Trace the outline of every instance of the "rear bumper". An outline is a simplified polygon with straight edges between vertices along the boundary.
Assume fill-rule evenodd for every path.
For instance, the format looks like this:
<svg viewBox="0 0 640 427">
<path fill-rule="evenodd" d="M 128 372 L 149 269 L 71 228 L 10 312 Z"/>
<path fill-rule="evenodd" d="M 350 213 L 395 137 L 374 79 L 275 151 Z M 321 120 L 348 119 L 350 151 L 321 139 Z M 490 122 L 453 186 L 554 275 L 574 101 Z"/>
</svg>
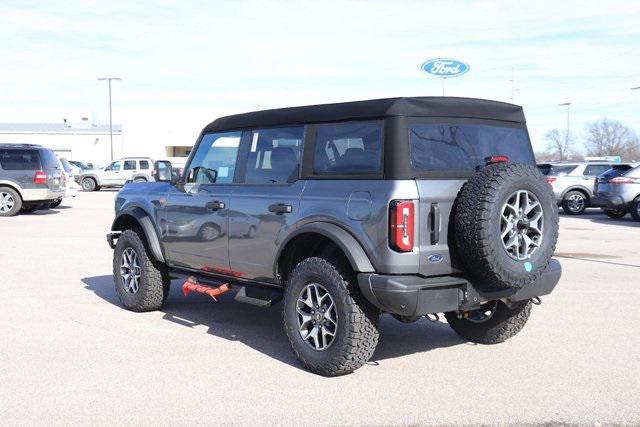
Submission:
<svg viewBox="0 0 640 427">
<path fill-rule="evenodd" d="M 38 201 L 54 201 L 62 198 L 66 195 L 64 189 L 56 190 L 51 190 L 47 188 L 37 189 L 22 189 L 21 194 L 23 201 L 27 202 Z"/>
<path fill-rule="evenodd" d="M 561 264 L 553 258 L 539 280 L 521 289 L 511 289 L 489 292 L 483 292 L 476 289 L 467 279 L 457 276 L 444 276 L 427 278 L 413 275 L 381 275 L 373 273 L 358 273 L 358 282 L 360 290 L 370 302 L 385 312 L 410 317 L 415 317 L 427 314 L 472 309 L 479 307 L 482 303 L 493 300 L 504 299 L 511 301 L 519 301 L 529 299 L 533 297 L 550 294 L 558 283 L 561 275 Z"/>
<path fill-rule="evenodd" d="M 607 193 L 597 193 L 592 197 L 591 202 L 592 206 L 605 208 L 612 209 L 619 209 L 624 208 L 626 204 L 623 198 L 619 195 Z"/>
</svg>

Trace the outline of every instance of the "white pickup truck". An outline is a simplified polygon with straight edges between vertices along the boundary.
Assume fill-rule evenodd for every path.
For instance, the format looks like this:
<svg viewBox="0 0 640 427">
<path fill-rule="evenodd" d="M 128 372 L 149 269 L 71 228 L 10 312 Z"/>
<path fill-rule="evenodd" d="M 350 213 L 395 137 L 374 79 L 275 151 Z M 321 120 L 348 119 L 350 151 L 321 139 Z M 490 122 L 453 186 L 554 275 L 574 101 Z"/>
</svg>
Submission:
<svg viewBox="0 0 640 427">
<path fill-rule="evenodd" d="M 84 170 L 81 175 L 81 186 L 84 191 L 96 191 L 103 187 L 116 187 L 125 185 L 128 182 L 142 182 L 153 181 L 153 169 L 154 163 L 152 159 L 147 157 L 126 157 L 119 160 L 113 161 L 109 165 L 102 169 Z"/>
</svg>

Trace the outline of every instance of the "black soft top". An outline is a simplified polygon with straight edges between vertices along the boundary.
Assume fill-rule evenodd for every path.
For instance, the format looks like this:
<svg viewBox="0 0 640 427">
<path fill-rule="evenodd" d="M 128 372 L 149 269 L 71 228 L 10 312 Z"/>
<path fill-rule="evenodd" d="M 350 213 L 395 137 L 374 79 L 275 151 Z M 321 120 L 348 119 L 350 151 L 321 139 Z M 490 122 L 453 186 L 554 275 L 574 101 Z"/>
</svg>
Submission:
<svg viewBox="0 0 640 427">
<path fill-rule="evenodd" d="M 261 126 L 271 126 L 342 121 L 404 116 L 409 117 L 443 117 L 485 119 L 521 123 L 525 122 L 522 107 L 506 103 L 481 99 L 453 97 L 400 97 L 339 103 L 284 108 L 258 111 L 227 116 L 217 119 L 204 128 L 205 132 L 221 131 Z"/>
</svg>

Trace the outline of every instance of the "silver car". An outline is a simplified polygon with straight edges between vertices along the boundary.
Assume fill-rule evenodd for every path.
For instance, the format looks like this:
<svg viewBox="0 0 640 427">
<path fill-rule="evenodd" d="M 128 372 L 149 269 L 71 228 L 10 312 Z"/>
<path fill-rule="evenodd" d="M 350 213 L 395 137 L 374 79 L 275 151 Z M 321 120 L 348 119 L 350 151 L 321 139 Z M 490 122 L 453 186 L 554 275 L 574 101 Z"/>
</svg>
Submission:
<svg viewBox="0 0 640 427">
<path fill-rule="evenodd" d="M 608 162 L 576 162 L 574 163 L 555 163 L 539 164 L 538 167 L 547 177 L 547 181 L 552 187 L 558 205 L 562 206 L 564 213 L 571 215 L 579 215 L 583 214 L 587 207 L 591 207 L 591 202 L 594 192 L 594 188 L 595 178 L 608 170 L 612 167 L 612 163 Z"/>
<path fill-rule="evenodd" d="M 596 193 L 593 198 L 593 204 L 597 206 L 603 207 L 608 216 L 615 218 L 620 218 L 626 215 L 628 211 L 636 221 L 640 221 L 640 166 L 631 170 L 620 176 L 612 178 L 606 182 L 598 182 L 596 189 Z"/>
</svg>

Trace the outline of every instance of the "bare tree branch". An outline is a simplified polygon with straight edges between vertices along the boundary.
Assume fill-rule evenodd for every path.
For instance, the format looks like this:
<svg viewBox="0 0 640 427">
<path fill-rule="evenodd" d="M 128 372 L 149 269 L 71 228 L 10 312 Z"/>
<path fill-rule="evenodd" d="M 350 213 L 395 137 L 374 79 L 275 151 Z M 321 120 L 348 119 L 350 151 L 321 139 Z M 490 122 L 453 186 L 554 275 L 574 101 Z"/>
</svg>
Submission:
<svg viewBox="0 0 640 427">
<path fill-rule="evenodd" d="M 636 135 L 632 130 L 618 121 L 606 119 L 603 119 L 598 121 L 590 123 L 587 127 L 587 131 L 588 135 L 586 143 L 588 154 L 592 156 L 620 156 L 626 161 L 640 159 L 640 144 Z"/>
</svg>

